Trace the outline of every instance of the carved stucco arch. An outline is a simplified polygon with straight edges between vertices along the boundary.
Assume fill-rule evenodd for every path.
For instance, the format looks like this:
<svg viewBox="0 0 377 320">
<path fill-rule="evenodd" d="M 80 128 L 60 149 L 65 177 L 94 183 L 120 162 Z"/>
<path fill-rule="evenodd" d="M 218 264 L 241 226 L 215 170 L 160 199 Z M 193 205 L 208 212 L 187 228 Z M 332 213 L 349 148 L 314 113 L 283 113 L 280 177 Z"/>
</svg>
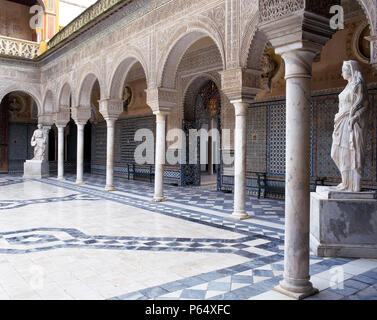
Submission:
<svg viewBox="0 0 377 320">
<path fill-rule="evenodd" d="M 221 34 L 210 19 L 202 17 L 198 18 L 195 20 L 187 20 L 179 23 L 180 27 L 176 31 L 167 45 L 158 63 L 159 68 L 157 72 L 157 87 L 176 88 L 176 76 L 179 65 L 184 55 L 190 47 L 194 43 L 202 38 L 207 37 L 211 38 L 216 45 L 220 53 L 222 59 L 223 69 L 226 65 L 224 41 L 222 38 Z"/>
<path fill-rule="evenodd" d="M 67 107 L 71 107 L 70 106 L 72 91 L 70 83 L 67 80 L 63 85 L 59 91 L 59 93 L 57 101 L 57 107 L 60 109 L 61 106 Z"/>
<path fill-rule="evenodd" d="M 0 103 L 6 95 L 15 91 L 22 92 L 31 96 L 36 104 L 37 106 L 38 112 L 38 116 L 42 115 L 43 113 L 42 105 L 41 101 L 40 94 L 36 88 L 31 87 L 27 87 L 23 84 L 16 83 L 2 90 L 0 90 Z"/>
<path fill-rule="evenodd" d="M 195 76 L 186 84 L 183 91 L 181 104 L 184 108 L 188 98 L 187 95 L 189 90 L 192 89 L 193 84 L 195 83 L 195 89 L 199 90 L 205 83 L 206 82 L 212 80 L 216 85 L 219 90 L 221 96 L 222 96 L 221 87 L 221 79 L 220 77 L 216 78 L 215 76 L 211 74 L 206 72 L 207 73 L 202 73 Z"/>
<path fill-rule="evenodd" d="M 258 69 L 260 66 L 261 59 L 256 61 L 251 59 L 251 52 L 255 46 L 259 44 L 261 39 L 265 38 L 263 34 L 258 31 L 259 15 L 258 11 L 248 23 L 244 37 L 241 39 L 240 62 L 240 66 L 243 68 L 251 68 Z M 263 52 L 259 55 L 256 56 L 260 57 L 263 53 Z M 265 43 L 267 43 L 267 39 L 265 39 Z M 254 49 L 259 50 L 259 47 Z M 263 48 L 264 50 L 264 45 Z"/>
<path fill-rule="evenodd" d="M 150 72 L 146 63 L 143 55 L 139 49 L 135 47 L 127 47 L 127 48 L 122 55 L 120 55 L 115 64 L 114 62 L 115 67 L 112 71 L 110 75 L 108 90 L 109 90 L 106 96 L 111 99 L 122 99 L 122 94 L 123 86 L 129 74 L 129 72 L 135 64 L 140 63 L 143 69 L 146 79 L 147 85 L 148 87 L 150 77 L 149 76 Z"/>
<path fill-rule="evenodd" d="M 248 30 L 245 35 L 241 42 L 240 59 L 240 64 L 242 68 L 247 68 L 259 70 L 262 66 L 262 59 L 265 48 L 268 42 L 265 36 L 262 32 L 258 30 L 259 16 L 259 12 L 257 12 L 250 21 L 246 29 Z M 371 34 L 376 36 L 377 32 L 377 0 L 357 0 L 363 11 L 366 17 L 371 28 Z"/>
<path fill-rule="evenodd" d="M 97 80 L 99 84 L 101 96 L 101 100 L 103 97 L 103 93 L 105 90 L 104 80 L 98 75 L 102 74 L 97 70 L 97 68 L 92 65 L 84 69 L 83 76 L 80 81 L 78 86 L 79 90 L 78 90 L 76 98 L 74 104 L 72 100 L 72 107 L 91 107 L 91 93 L 94 85 Z"/>
<path fill-rule="evenodd" d="M 367 18 L 371 28 L 371 35 L 377 35 L 377 1 L 375 0 L 357 0 L 363 10 L 365 15 Z"/>
<path fill-rule="evenodd" d="M 51 89 L 47 89 L 43 100 L 43 113 L 46 114 L 51 114 L 55 112 L 57 108 L 56 107 L 56 100 L 54 96 L 53 92 Z"/>
</svg>

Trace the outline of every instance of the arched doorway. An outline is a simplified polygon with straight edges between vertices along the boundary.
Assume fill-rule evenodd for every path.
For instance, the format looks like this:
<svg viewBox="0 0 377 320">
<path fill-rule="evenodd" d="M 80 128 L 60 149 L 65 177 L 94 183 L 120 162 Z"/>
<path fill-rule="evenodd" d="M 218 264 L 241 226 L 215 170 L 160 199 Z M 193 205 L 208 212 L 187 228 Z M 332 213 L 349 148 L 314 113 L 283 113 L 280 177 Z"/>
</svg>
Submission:
<svg viewBox="0 0 377 320">
<path fill-rule="evenodd" d="M 1 104 L 0 107 L 0 173 L 7 173 L 8 171 L 8 109 L 5 105 Z"/>
<path fill-rule="evenodd" d="M 14 91 L 6 95 L 1 102 L 0 107 L 0 173 L 23 174 L 23 165 L 26 160 L 33 158 L 33 150 L 30 144 L 31 137 L 36 127 L 38 120 L 38 109 L 36 103 L 30 95 L 20 91 Z"/>
<path fill-rule="evenodd" d="M 186 134 L 186 164 L 183 165 L 183 185 L 191 185 L 195 186 L 216 184 L 217 180 L 217 174 L 219 167 L 215 160 L 217 151 L 216 142 L 218 147 L 221 142 L 216 140 L 215 136 L 210 133 L 221 132 L 221 98 L 219 90 L 214 81 L 202 78 L 199 82 L 195 81 L 188 90 L 184 107 L 184 118 L 182 127 Z M 194 129 L 198 131 L 197 144 L 197 164 L 190 163 L 190 151 L 195 149 L 190 144 L 190 130 Z M 206 134 L 207 131 L 209 133 L 208 140 Z M 219 135 L 217 140 L 221 139 Z"/>
</svg>

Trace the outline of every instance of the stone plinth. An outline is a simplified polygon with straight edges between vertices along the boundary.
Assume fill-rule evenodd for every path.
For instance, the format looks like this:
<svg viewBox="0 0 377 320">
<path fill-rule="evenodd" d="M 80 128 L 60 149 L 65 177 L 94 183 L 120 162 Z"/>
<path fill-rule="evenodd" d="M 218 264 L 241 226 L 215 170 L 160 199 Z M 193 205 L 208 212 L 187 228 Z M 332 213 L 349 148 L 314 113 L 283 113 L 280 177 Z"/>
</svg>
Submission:
<svg viewBox="0 0 377 320">
<path fill-rule="evenodd" d="M 47 178 L 49 175 L 49 164 L 47 161 L 33 160 L 27 160 L 24 164 L 24 178 L 27 179 L 38 179 Z"/>
<path fill-rule="evenodd" d="M 377 205 L 376 192 L 362 192 L 358 193 L 337 191 L 334 187 L 318 187 L 316 193 L 311 193 L 310 243 L 311 249 L 317 256 L 326 257 L 376 258 L 377 258 Z"/>
</svg>

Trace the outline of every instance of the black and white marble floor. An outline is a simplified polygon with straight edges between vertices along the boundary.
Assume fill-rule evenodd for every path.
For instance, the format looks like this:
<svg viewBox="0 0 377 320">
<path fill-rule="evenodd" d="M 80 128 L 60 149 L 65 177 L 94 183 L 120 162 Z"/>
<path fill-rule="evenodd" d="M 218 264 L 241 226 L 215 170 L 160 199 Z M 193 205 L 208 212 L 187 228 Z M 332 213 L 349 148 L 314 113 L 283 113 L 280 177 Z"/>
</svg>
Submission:
<svg viewBox="0 0 377 320">
<path fill-rule="evenodd" d="M 162 203 L 152 202 L 153 184 L 116 178 L 117 191 L 110 193 L 103 191 L 104 176 L 87 175 L 83 186 L 77 186 L 74 182 L 74 176 L 68 176 L 66 181 L 60 182 L 53 178 L 42 180 L 24 180 L 20 177 L 0 176 L 0 299 L 238 299 L 288 299 L 272 290 L 283 277 L 284 216 L 284 202 L 276 200 L 247 198 L 247 209 L 252 219 L 244 221 L 231 220 L 233 195 L 200 188 L 184 188 L 166 185 L 167 201 Z M 365 259 L 323 259 L 311 256 L 312 283 L 322 292 L 308 299 L 377 299 L 377 261 Z"/>
</svg>

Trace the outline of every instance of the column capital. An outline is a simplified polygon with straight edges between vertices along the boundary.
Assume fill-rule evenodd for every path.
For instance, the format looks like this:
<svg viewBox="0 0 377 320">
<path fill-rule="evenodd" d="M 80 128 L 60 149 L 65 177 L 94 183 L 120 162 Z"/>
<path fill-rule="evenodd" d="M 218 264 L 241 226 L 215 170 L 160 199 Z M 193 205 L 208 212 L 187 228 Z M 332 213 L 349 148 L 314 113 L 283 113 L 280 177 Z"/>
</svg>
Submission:
<svg viewBox="0 0 377 320">
<path fill-rule="evenodd" d="M 281 55 L 285 63 L 285 79 L 296 78 L 310 78 L 311 80 L 312 74 L 312 64 L 314 59 L 316 55 L 316 52 L 308 49 L 298 49 L 296 50 L 284 51 Z"/>
<path fill-rule="evenodd" d="M 235 116 L 247 116 L 248 110 L 248 106 L 249 108 L 250 103 L 241 101 L 236 101 L 231 103 L 234 105 L 235 111 Z"/>
<path fill-rule="evenodd" d="M 43 125 L 44 126 L 52 126 L 54 123 L 53 118 L 53 114 L 46 114 L 38 116 L 38 123 Z"/>
<path fill-rule="evenodd" d="M 65 127 L 70 120 L 70 110 L 62 109 L 60 109 L 61 111 L 53 114 L 53 120 L 56 126 L 58 127 L 60 126 Z"/>
<path fill-rule="evenodd" d="M 59 105 L 59 110 L 62 111 L 70 111 L 70 106 L 68 105 Z"/>
<path fill-rule="evenodd" d="M 153 114 L 157 116 L 165 116 L 165 117 L 169 115 L 170 113 L 170 111 L 161 110 L 159 111 L 154 111 Z"/>
<path fill-rule="evenodd" d="M 178 95 L 177 90 L 168 88 L 163 88 L 149 88 L 145 90 L 147 97 L 147 105 L 151 108 L 153 112 L 160 111 L 164 111 L 169 112 L 173 108 L 177 107 Z"/>
<path fill-rule="evenodd" d="M 232 69 L 226 70 L 220 73 L 221 77 L 222 88 L 221 89 L 228 98 L 232 103 L 237 102 L 242 102 L 251 103 L 254 99 L 257 94 L 261 91 L 260 86 L 260 76 L 262 72 L 258 70 L 247 69 L 241 68 Z"/>
<path fill-rule="evenodd" d="M 75 121 L 75 123 L 78 127 L 82 126 L 83 127 L 86 125 L 87 121 L 83 121 L 81 120 L 79 121 Z"/>
<path fill-rule="evenodd" d="M 81 123 L 86 124 L 89 119 L 90 119 L 91 115 L 91 110 L 90 106 L 78 106 L 72 108 L 72 118 L 76 123 L 77 124 Z"/>
<path fill-rule="evenodd" d="M 123 111 L 123 101 L 119 99 L 101 99 L 103 100 L 99 100 L 99 110 L 100 112 L 106 120 L 109 119 L 114 119 L 114 120 L 118 119 L 120 115 Z"/>
<path fill-rule="evenodd" d="M 287 1 L 293 3 L 289 7 L 286 2 L 280 1 L 272 3 L 265 0 L 260 0 L 260 22 L 258 27 L 265 35 L 275 49 L 277 54 L 282 54 L 287 51 L 298 50 L 312 51 L 317 54 L 336 31 L 330 28 L 330 19 L 329 12 L 332 5 L 336 4 L 334 0 L 324 0 L 320 2 L 312 0 L 307 0 L 300 2 L 296 1 L 294 5 L 292 0 Z"/>
</svg>

